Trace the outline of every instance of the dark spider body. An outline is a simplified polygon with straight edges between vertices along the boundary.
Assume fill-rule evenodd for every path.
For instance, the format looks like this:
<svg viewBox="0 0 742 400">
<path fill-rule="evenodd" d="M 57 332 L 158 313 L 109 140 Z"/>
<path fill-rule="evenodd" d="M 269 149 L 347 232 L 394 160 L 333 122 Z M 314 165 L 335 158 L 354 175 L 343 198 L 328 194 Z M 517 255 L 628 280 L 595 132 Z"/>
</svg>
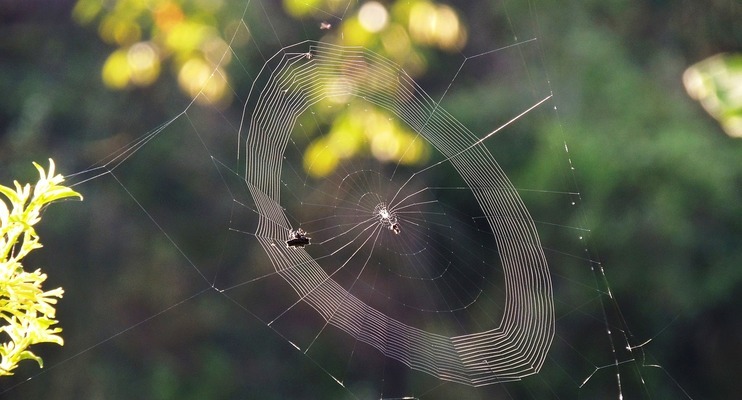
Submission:
<svg viewBox="0 0 742 400">
<path fill-rule="evenodd" d="M 286 241 L 287 247 L 300 247 L 302 248 L 310 244 L 311 238 L 306 236 L 306 232 L 303 229 L 299 228 L 296 230 L 289 230 L 290 239 Z"/>
</svg>

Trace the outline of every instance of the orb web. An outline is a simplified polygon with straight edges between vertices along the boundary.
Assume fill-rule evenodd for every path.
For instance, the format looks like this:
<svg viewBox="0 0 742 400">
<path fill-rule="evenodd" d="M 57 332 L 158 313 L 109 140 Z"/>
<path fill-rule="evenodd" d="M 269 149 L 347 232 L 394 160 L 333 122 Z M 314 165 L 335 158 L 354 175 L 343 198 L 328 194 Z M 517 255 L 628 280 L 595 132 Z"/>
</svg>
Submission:
<svg viewBox="0 0 742 400">
<path fill-rule="evenodd" d="M 254 236 L 268 257 L 275 271 L 296 292 L 298 299 L 287 310 L 303 302 L 320 315 L 324 323 L 318 335 L 330 325 L 409 367 L 442 379 L 477 386 L 518 379 L 537 372 L 543 364 L 554 334 L 554 309 L 549 271 L 534 223 L 517 192 L 479 138 L 441 108 L 400 68 L 382 57 L 364 49 L 308 41 L 284 48 L 272 58 L 275 64 L 263 72 L 270 75 L 261 91 L 252 93 L 259 97 L 254 108 L 244 117 L 246 170 L 245 179 L 259 218 Z M 405 210 L 421 207 L 430 189 L 424 179 L 447 162 L 466 184 L 489 228 L 497 248 L 505 284 L 502 320 L 492 328 L 449 337 L 420 328 L 389 316 L 360 299 L 354 292 L 364 270 L 382 250 L 382 236 L 419 237 L 407 243 L 431 243 L 429 231 L 441 227 L 416 225 L 412 214 L 406 224 Z M 287 215 L 281 200 L 284 156 L 298 116 L 325 97 L 354 97 L 387 110 L 409 126 L 444 158 L 403 177 L 398 168 L 385 177 L 362 171 L 348 174 L 339 187 L 338 205 L 318 209 L 311 220 L 329 219 L 330 228 L 340 232 L 323 239 L 314 236 L 315 243 L 308 248 L 285 246 L 287 232 L 297 228 Z M 329 255 L 344 254 L 345 262 L 332 264 L 333 257 L 311 255 L 313 246 L 320 246 Z M 409 249 L 404 257 L 417 258 L 433 251 L 434 246 Z M 359 271 L 343 286 L 336 277 L 351 269 Z M 350 213 L 348 218 L 332 218 L 333 213 Z M 384 182 L 377 192 L 369 182 Z M 361 190 L 353 188 L 355 179 L 362 181 Z M 341 226 L 331 226 L 337 220 L 344 222 Z"/>
</svg>

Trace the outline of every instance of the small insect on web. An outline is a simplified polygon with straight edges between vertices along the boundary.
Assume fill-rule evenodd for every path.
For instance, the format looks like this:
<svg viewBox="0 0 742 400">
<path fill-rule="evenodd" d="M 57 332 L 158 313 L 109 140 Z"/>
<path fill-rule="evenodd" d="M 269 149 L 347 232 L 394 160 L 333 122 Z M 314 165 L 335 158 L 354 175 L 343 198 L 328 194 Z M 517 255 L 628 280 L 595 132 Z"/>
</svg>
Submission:
<svg viewBox="0 0 742 400">
<path fill-rule="evenodd" d="M 294 230 L 290 230 L 289 233 L 290 239 L 285 241 L 288 248 L 289 247 L 300 247 L 302 248 L 310 244 L 311 238 L 307 236 L 305 231 L 301 228 Z"/>
</svg>

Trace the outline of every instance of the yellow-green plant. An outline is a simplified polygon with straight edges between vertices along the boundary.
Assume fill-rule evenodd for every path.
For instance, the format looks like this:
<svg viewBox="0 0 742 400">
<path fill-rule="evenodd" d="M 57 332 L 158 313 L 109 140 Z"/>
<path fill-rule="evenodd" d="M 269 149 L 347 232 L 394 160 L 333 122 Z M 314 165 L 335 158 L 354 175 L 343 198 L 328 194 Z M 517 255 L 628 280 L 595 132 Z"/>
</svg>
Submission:
<svg viewBox="0 0 742 400">
<path fill-rule="evenodd" d="M 707 112 L 719 122 L 727 134 L 732 137 L 742 138 L 742 53 L 730 53 L 726 54 L 718 54 L 701 61 L 689 67 L 683 74 L 683 81 L 689 95 L 700 103 Z"/>
<path fill-rule="evenodd" d="M 0 316 L 3 324 L 0 328 L 0 336 L 4 341 L 0 346 L 0 376 L 11 375 L 21 360 L 28 359 L 34 360 L 43 368 L 43 360 L 28 349 L 31 345 L 47 342 L 63 345 L 63 338 L 58 335 L 62 329 L 56 326 L 54 306 L 64 293 L 62 287 L 44 292 L 41 286 L 48 276 L 38 269 L 32 272 L 25 271 L 21 260 L 33 250 L 42 247 L 33 225 L 40 221 L 42 211 L 46 205 L 56 200 L 72 197 L 83 199 L 81 195 L 68 187 L 61 185 L 65 178 L 60 174 L 54 175 L 55 166 L 53 160 L 49 159 L 50 164 L 48 174 L 38 163 L 33 163 L 41 176 L 33 189 L 30 184 L 22 185 L 15 180 L 15 189 L 0 185 L 0 191 L 9 202 L 10 208 L 0 196 Z"/>
</svg>

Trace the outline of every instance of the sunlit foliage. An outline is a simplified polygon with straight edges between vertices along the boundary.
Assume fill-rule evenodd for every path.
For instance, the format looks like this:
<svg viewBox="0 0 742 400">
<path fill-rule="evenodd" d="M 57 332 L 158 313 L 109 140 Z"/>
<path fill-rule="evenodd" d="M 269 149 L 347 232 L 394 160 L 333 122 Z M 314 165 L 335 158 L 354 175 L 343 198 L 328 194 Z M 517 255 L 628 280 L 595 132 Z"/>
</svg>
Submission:
<svg viewBox="0 0 742 400">
<path fill-rule="evenodd" d="M 353 12 L 345 16 L 342 21 L 328 20 L 328 15 L 340 15 L 347 5 L 347 1 L 329 0 L 283 0 L 285 11 L 297 18 L 327 20 L 319 26 L 326 28 L 325 40 L 341 44 L 361 46 L 382 54 L 400 65 L 413 77 L 421 76 L 428 67 L 425 53 L 426 49 L 437 49 L 448 52 L 460 51 L 467 42 L 467 31 L 464 23 L 458 13 L 450 6 L 426 0 L 398 1 L 387 3 L 372 1 L 364 2 Z"/>
<path fill-rule="evenodd" d="M 371 156 L 382 162 L 398 162 L 402 165 L 413 165 L 427 159 L 429 150 L 424 140 L 381 109 L 367 105 L 361 106 L 357 104 L 344 109 L 335 116 L 328 132 L 312 141 L 305 151 L 303 163 L 305 170 L 314 177 L 321 177 L 330 174 L 341 161 L 350 159 L 354 157 Z M 324 110 L 333 110 L 329 106 Z"/>
<path fill-rule="evenodd" d="M 721 123 L 723 128 L 730 137 L 742 137 L 742 54 L 719 54 L 704 60 L 688 68 L 683 75 L 683 81 L 689 95 L 700 102 L 706 111 Z"/>
<path fill-rule="evenodd" d="M 159 78 L 167 61 L 172 64 L 179 86 L 186 95 L 203 103 L 224 105 L 229 102 L 230 78 L 225 68 L 231 60 L 231 54 L 216 15 L 226 12 L 227 5 L 222 0 L 116 0 L 109 2 L 94 0 L 78 0 L 73 11 L 73 19 L 84 26 L 97 23 L 100 38 L 115 48 L 104 63 L 101 73 L 104 85 L 115 90 L 152 85 Z M 394 61 L 413 77 L 423 76 L 428 67 L 430 50 L 453 52 L 460 51 L 467 41 L 467 31 L 458 13 L 450 6 L 425 0 L 386 2 L 368 1 L 356 5 L 345 0 L 283 0 L 283 9 L 289 16 L 307 25 L 315 26 L 323 41 L 365 47 Z M 406 127 L 392 119 L 392 115 L 365 104 L 366 115 L 354 107 L 318 108 L 319 117 L 327 123 L 321 130 L 325 135 L 317 134 L 307 146 L 304 154 L 306 171 L 315 178 L 332 173 L 341 161 L 360 156 L 370 156 L 380 161 L 411 165 L 425 161 L 429 152 L 425 143 Z M 386 122 L 368 127 L 368 121 L 378 119 Z M 330 16 L 343 15 L 342 19 Z"/>
<path fill-rule="evenodd" d="M 62 288 L 44 291 L 41 286 L 48 276 L 37 269 L 32 272 L 25 271 L 21 260 L 32 251 L 42 246 L 33 226 L 41 220 L 41 213 L 46 205 L 56 200 L 72 197 L 83 198 L 80 194 L 67 187 L 60 185 L 64 180 L 63 176 L 54 174 L 54 162 L 50 159 L 50 166 L 47 174 L 40 165 L 33 163 L 41 176 L 31 192 L 31 184 L 22 185 L 15 181 L 15 189 L 0 185 L 0 191 L 10 203 L 10 209 L 4 200 L 0 200 L 0 315 L 3 324 L 0 328 L 6 335 L 5 342 L 0 345 L 0 376 L 11 375 L 19 362 L 26 359 L 34 360 L 43 368 L 43 360 L 28 349 L 31 345 L 45 342 L 63 345 L 63 338 L 58 335 L 62 329 L 56 326 L 54 305 L 64 292 Z"/>
<path fill-rule="evenodd" d="M 347 3 L 335 0 L 284 0 L 283 4 L 288 13 L 300 19 L 320 19 L 318 29 L 326 32 L 323 39 L 334 43 L 364 47 L 391 59 L 413 77 L 423 75 L 428 66 L 426 49 L 436 49 L 449 52 L 460 50 L 466 42 L 467 34 L 463 23 L 454 9 L 447 5 L 423 0 L 413 1 L 397 1 L 389 5 L 374 1 L 365 2 L 341 21 L 323 20 L 330 13 L 342 13 Z M 363 106 L 342 108 L 318 107 L 317 112 L 334 117 L 326 134 L 315 138 L 307 148 L 304 157 L 304 168 L 311 176 L 320 177 L 330 174 L 342 160 L 363 155 L 369 155 L 382 162 L 398 163 L 402 165 L 414 165 L 425 161 L 429 153 L 428 144 L 385 111 L 368 104 Z"/>
<path fill-rule="evenodd" d="M 171 61 L 180 86 L 187 95 L 205 103 L 221 103 L 228 101 L 227 90 L 229 78 L 224 69 L 231 59 L 222 57 L 227 53 L 228 45 L 222 37 L 214 15 L 225 6 L 221 0 L 172 1 L 168 0 L 118 0 L 107 2 L 96 0 L 78 0 L 73 10 L 73 19 L 83 25 L 98 24 L 98 32 L 101 40 L 117 48 L 107 57 L 102 69 L 102 80 L 107 87 L 119 90 L 134 86 L 149 86 L 158 79 L 166 61 Z"/>
</svg>

